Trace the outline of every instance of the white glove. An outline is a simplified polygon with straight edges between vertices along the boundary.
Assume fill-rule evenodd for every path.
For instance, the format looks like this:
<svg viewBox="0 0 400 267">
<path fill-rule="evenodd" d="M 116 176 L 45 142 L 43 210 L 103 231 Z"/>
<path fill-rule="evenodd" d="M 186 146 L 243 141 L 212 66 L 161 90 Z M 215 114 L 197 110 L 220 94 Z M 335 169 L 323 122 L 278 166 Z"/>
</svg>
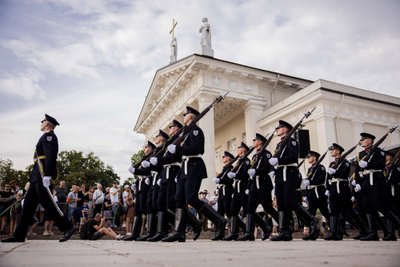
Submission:
<svg viewBox="0 0 400 267">
<path fill-rule="evenodd" d="M 308 200 L 308 199 L 305 195 L 303 198 L 303 202 L 306 202 L 307 204 Z"/>
<path fill-rule="evenodd" d="M 141 162 L 141 166 L 144 168 L 146 168 L 150 167 L 150 162 L 146 160 L 145 160 Z"/>
<path fill-rule="evenodd" d="M 351 186 L 356 186 L 356 181 L 353 179 L 351 183 L 353 185 Z"/>
<path fill-rule="evenodd" d="M 49 176 L 45 176 L 42 178 L 43 186 L 45 187 L 49 187 L 50 185 L 51 177 Z"/>
<path fill-rule="evenodd" d="M 158 186 L 161 186 L 161 179 L 158 179 L 156 183 L 157 183 Z"/>
<path fill-rule="evenodd" d="M 150 163 L 153 165 L 157 165 L 158 161 L 157 157 L 151 157 L 150 159 Z"/>
<path fill-rule="evenodd" d="M 307 188 L 310 184 L 310 181 L 307 179 L 303 179 L 302 182 L 302 186 L 303 188 Z"/>
<path fill-rule="evenodd" d="M 248 170 L 248 174 L 252 177 L 254 177 L 256 173 L 256 170 L 252 168 Z"/>
<path fill-rule="evenodd" d="M 135 191 L 136 191 L 137 187 L 136 184 L 133 184 L 131 187 L 132 190 Z"/>
<path fill-rule="evenodd" d="M 220 180 L 219 178 L 215 177 L 213 180 L 215 184 L 219 184 Z"/>
<path fill-rule="evenodd" d="M 246 189 L 245 192 L 246 195 L 250 194 L 249 193 L 249 189 Z"/>
<path fill-rule="evenodd" d="M 273 178 L 275 176 L 275 172 L 273 171 L 272 171 L 267 174 L 271 177 L 269 178 Z"/>
<path fill-rule="evenodd" d="M 327 171 L 329 175 L 334 175 L 336 173 L 336 169 L 330 168 L 328 168 Z"/>
<path fill-rule="evenodd" d="M 368 165 L 369 164 L 365 161 L 361 160 L 359 163 L 359 167 L 362 168 L 366 168 Z"/>
<path fill-rule="evenodd" d="M 351 200 L 354 204 L 356 200 L 354 196 L 352 196 L 351 199 Z"/>
<path fill-rule="evenodd" d="M 273 157 L 269 159 L 269 163 L 273 166 L 274 166 L 278 164 L 278 159 Z"/>
<path fill-rule="evenodd" d="M 175 177 L 174 181 L 176 184 L 178 180 L 177 177 Z"/>
<path fill-rule="evenodd" d="M 167 148 L 168 152 L 172 153 L 170 154 L 175 154 L 176 150 L 176 145 L 172 144 L 170 144 Z"/>
<path fill-rule="evenodd" d="M 361 187 L 360 184 L 356 184 L 355 189 L 354 188 L 355 192 L 357 192 L 361 191 Z"/>
<path fill-rule="evenodd" d="M 227 176 L 231 179 L 235 178 L 236 177 L 236 173 L 232 172 L 228 172 Z"/>
<path fill-rule="evenodd" d="M 330 194 L 329 190 L 327 190 L 326 189 L 325 194 L 328 198 L 330 195 Z"/>
<path fill-rule="evenodd" d="M 132 165 L 128 170 L 130 173 L 134 174 L 135 173 L 135 169 Z"/>
<path fill-rule="evenodd" d="M 145 184 L 148 185 L 150 185 L 150 179 L 148 178 L 145 179 Z"/>
</svg>

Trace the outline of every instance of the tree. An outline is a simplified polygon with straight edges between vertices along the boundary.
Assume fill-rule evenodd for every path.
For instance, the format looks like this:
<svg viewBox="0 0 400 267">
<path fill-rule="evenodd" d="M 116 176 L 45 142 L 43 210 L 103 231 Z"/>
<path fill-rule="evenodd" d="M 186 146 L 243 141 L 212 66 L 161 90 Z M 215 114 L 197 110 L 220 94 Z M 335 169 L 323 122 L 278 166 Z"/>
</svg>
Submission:
<svg viewBox="0 0 400 267">
<path fill-rule="evenodd" d="M 113 181 L 119 181 L 120 179 L 118 175 L 114 172 L 113 168 L 109 165 L 105 165 L 103 161 L 99 157 L 95 156 L 92 152 L 86 155 L 78 151 L 73 150 L 71 151 L 63 151 L 59 153 L 59 157 L 57 163 L 58 175 L 56 182 L 64 179 L 69 186 L 76 184 L 80 184 L 84 183 L 90 186 L 96 183 L 100 183 L 105 186 L 111 185 Z"/>
<path fill-rule="evenodd" d="M 131 160 L 132 166 L 133 166 L 141 162 L 144 156 L 144 150 L 142 149 L 135 153 L 133 154 L 131 158 Z M 132 177 L 128 177 L 128 178 L 124 184 L 132 184 L 136 181 L 136 177 L 134 176 Z"/>
<path fill-rule="evenodd" d="M 29 175 L 30 173 L 28 169 L 28 167 L 26 171 L 19 170 L 15 170 L 13 167 L 13 162 L 9 159 L 4 160 L 0 159 L 0 184 L 10 183 L 11 181 L 15 181 L 16 185 L 23 187 L 28 180 Z"/>
</svg>

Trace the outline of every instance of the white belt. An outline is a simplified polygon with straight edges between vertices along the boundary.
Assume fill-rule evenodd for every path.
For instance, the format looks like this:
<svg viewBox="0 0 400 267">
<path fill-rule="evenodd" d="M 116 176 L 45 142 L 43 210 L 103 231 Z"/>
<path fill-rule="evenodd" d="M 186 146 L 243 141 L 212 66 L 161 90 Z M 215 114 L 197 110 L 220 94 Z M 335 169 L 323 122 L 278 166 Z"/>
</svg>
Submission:
<svg viewBox="0 0 400 267">
<path fill-rule="evenodd" d="M 176 162 L 174 163 L 163 165 L 165 167 L 166 171 L 166 179 L 169 179 L 170 171 L 171 166 L 176 166 L 180 167 L 180 163 Z"/>
<path fill-rule="evenodd" d="M 241 180 L 235 180 L 234 183 L 234 188 L 237 189 L 237 192 L 240 193 L 240 186 Z"/>
<path fill-rule="evenodd" d="M 335 177 L 331 179 L 330 178 L 330 183 L 334 183 L 336 182 L 337 193 L 340 194 L 340 182 L 344 182 L 348 180 L 340 178 L 335 178 Z"/>
<path fill-rule="evenodd" d="M 323 186 L 325 186 L 323 184 L 321 185 L 313 185 L 308 187 L 308 189 L 314 189 L 314 191 L 316 195 L 317 198 L 319 199 L 318 187 Z"/>
<path fill-rule="evenodd" d="M 365 175 L 369 174 L 370 185 L 373 185 L 373 173 L 382 172 L 382 170 L 375 170 L 371 169 L 369 170 L 365 170 L 361 173 L 364 175 Z"/>
<path fill-rule="evenodd" d="M 139 182 L 138 191 L 142 190 L 141 189 L 142 180 L 143 179 L 139 178 Z"/>
<path fill-rule="evenodd" d="M 154 171 L 151 171 L 151 174 L 153 178 L 152 185 L 155 186 L 157 178 L 158 172 Z"/>
<path fill-rule="evenodd" d="M 225 189 L 225 185 L 224 184 L 220 184 L 219 186 L 220 190 L 222 187 L 222 194 L 224 197 L 226 193 Z"/>
<path fill-rule="evenodd" d="M 392 196 L 395 196 L 395 185 L 391 185 L 391 192 Z"/>
<path fill-rule="evenodd" d="M 291 163 L 293 164 L 282 165 L 278 165 L 277 164 L 276 169 L 281 168 L 283 168 L 283 180 L 285 183 L 287 179 L 286 175 L 287 167 L 296 167 L 299 165 L 296 163 Z"/>
<path fill-rule="evenodd" d="M 183 162 L 184 166 L 184 174 L 187 175 L 187 166 L 189 159 L 194 158 L 202 158 L 202 156 L 200 153 L 199 155 L 183 156 L 182 157 Z"/>
</svg>

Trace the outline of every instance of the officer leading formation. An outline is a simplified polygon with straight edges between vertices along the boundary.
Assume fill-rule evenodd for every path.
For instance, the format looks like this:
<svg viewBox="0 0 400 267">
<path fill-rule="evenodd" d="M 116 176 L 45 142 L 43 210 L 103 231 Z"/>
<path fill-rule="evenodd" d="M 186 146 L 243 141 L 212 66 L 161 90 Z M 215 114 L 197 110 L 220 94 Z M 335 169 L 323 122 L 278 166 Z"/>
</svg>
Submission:
<svg viewBox="0 0 400 267">
<path fill-rule="evenodd" d="M 198 239 L 203 227 L 202 223 L 188 208 L 193 208 L 213 223 L 215 232 L 212 241 L 255 241 L 255 225 L 262 229 L 261 240 L 282 241 L 291 241 L 294 228 L 294 214 L 309 232 L 303 236 L 303 240 L 315 240 L 321 236 L 318 209 L 329 225 L 329 233 L 324 235 L 325 240 L 342 240 L 346 230 L 346 221 L 360 233 L 353 238 L 363 241 L 375 241 L 380 240 L 377 230 L 382 229 L 384 241 L 397 241 L 396 232 L 400 227 L 400 178 L 399 155 L 384 151 L 379 147 L 394 128 L 378 140 L 372 133 L 360 133 L 360 142 L 346 151 L 340 144 L 332 143 L 322 156 L 318 151 L 309 151 L 307 158 L 309 166 L 305 178 L 299 173 L 299 144 L 293 135 L 312 111 L 307 113 L 295 126 L 281 119 L 273 132 L 268 135 L 256 134 L 251 147 L 241 141 L 235 156 L 226 150 L 222 158 L 223 169 L 214 179 L 218 193 L 218 210 L 198 198 L 202 180 L 207 178 L 206 166 L 203 160 L 205 134 L 197 123 L 222 97 L 201 112 L 187 105 L 182 123 L 175 119 L 170 123 L 168 133 L 160 129 L 154 142 L 147 141 L 144 147 L 144 156 L 137 164 L 129 168 L 129 172 L 135 175 L 136 181 L 133 187 L 136 197 L 136 212 L 132 234 L 124 237 L 123 241 L 174 242 L 185 242 L 187 227 L 192 227 L 194 240 Z M 51 179 L 57 177 L 56 161 L 58 150 L 58 140 L 53 130 L 59 125 L 56 119 L 46 114 L 41 126 L 42 135 L 37 143 L 34 155 L 34 165 L 20 220 L 13 235 L 1 242 L 24 242 L 29 224 L 38 204 L 42 205 L 64 234 L 59 242 L 67 241 L 74 233 L 74 228 L 55 203 L 51 195 Z M 275 136 L 280 139 L 274 151 L 270 152 L 267 146 Z M 359 145 L 362 149 L 354 159 L 347 158 Z M 271 220 L 279 226 L 279 232 L 272 236 Z M 332 159 L 328 166 L 323 166 L 322 161 L 328 154 Z M 147 222 L 147 233 L 141 237 L 143 221 Z M 174 230 L 169 233 L 170 225 Z"/>
</svg>

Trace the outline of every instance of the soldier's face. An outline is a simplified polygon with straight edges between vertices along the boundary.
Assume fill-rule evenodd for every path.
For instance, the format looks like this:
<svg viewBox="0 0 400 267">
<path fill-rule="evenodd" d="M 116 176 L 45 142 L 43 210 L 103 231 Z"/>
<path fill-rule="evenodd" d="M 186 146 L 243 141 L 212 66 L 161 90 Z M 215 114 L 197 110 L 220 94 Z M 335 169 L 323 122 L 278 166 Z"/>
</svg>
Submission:
<svg viewBox="0 0 400 267">
<path fill-rule="evenodd" d="M 225 164 L 229 162 L 230 158 L 226 156 L 223 156 L 222 158 L 222 162 Z"/>
<path fill-rule="evenodd" d="M 314 156 L 310 156 L 306 159 L 308 159 L 308 163 L 312 164 L 316 162 L 316 157 Z"/>
<path fill-rule="evenodd" d="M 192 120 L 193 115 L 191 113 L 187 113 L 184 117 L 183 119 L 183 123 L 186 124 Z"/>
<path fill-rule="evenodd" d="M 331 157 L 337 157 L 339 153 L 339 150 L 337 149 L 333 149 L 330 151 Z"/>
<path fill-rule="evenodd" d="M 44 131 L 48 123 L 48 121 L 44 119 L 44 120 L 41 121 L 40 131 L 41 130 L 42 131 Z"/>
<path fill-rule="evenodd" d="M 171 136 L 175 133 L 176 133 L 179 128 L 175 126 L 171 126 L 169 129 L 169 135 Z"/>
<path fill-rule="evenodd" d="M 385 162 L 388 167 L 392 162 L 393 160 L 393 157 L 390 155 L 386 155 L 385 158 Z"/>
<path fill-rule="evenodd" d="M 287 133 L 287 128 L 280 126 L 282 127 L 278 127 L 276 130 L 276 132 L 278 136 L 282 136 Z"/>
<path fill-rule="evenodd" d="M 370 138 L 364 138 L 359 142 L 361 142 L 361 146 L 364 148 L 367 148 L 371 146 L 372 144 L 372 139 Z"/>
</svg>

